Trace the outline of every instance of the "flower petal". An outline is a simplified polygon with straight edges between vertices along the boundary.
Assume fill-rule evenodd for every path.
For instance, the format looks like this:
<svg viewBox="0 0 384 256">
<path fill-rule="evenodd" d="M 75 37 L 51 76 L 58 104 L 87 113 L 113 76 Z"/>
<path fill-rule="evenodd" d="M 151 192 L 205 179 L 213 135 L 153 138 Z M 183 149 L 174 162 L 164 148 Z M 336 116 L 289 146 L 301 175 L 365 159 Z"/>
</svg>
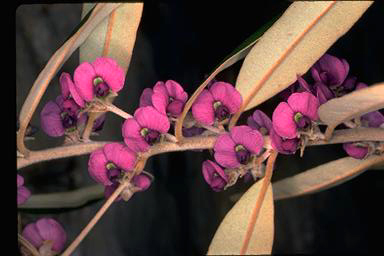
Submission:
<svg viewBox="0 0 384 256">
<path fill-rule="evenodd" d="M 344 143 L 343 146 L 343 148 L 347 153 L 350 156 L 357 159 L 361 159 L 365 158 L 368 152 L 368 147 L 365 147 L 357 146 L 353 143 Z"/>
<path fill-rule="evenodd" d="M 240 164 L 237 159 L 235 151 L 235 148 L 236 144 L 232 139 L 229 133 L 224 133 L 226 134 L 221 134 L 217 139 L 214 145 L 214 152 L 215 150 L 214 156 L 215 160 L 221 165 L 228 168 L 234 168 L 239 166 Z"/>
<path fill-rule="evenodd" d="M 187 101 L 188 97 L 187 93 L 185 92 L 183 88 L 180 84 L 173 80 L 168 80 L 165 82 L 165 86 L 167 90 L 169 96 L 174 98 L 175 99 L 179 100 L 184 103 Z"/>
<path fill-rule="evenodd" d="M 316 90 L 316 96 L 318 100 L 320 105 L 335 97 L 331 91 L 327 86 L 320 82 L 316 82 L 314 86 L 315 86 Z"/>
<path fill-rule="evenodd" d="M 145 89 L 144 89 L 140 97 L 140 101 L 139 106 L 142 107 L 148 106 L 152 106 L 152 99 L 151 99 L 153 94 L 153 90 L 151 88 L 147 88 Z"/>
<path fill-rule="evenodd" d="M 26 225 L 22 232 L 22 236 L 28 241 L 35 247 L 38 249 L 43 243 L 44 239 L 41 236 L 39 232 L 35 223 L 30 223 Z"/>
<path fill-rule="evenodd" d="M 295 113 L 299 112 L 305 116 L 309 117 L 312 120 L 317 120 L 318 118 L 317 111 L 319 106 L 319 102 L 317 98 L 313 95 L 311 93 L 305 92 L 301 92 L 303 93 L 293 93 L 288 99 L 288 103 L 291 108 Z"/>
<path fill-rule="evenodd" d="M 298 146 L 299 140 L 298 138 L 290 139 L 284 139 L 281 137 L 272 129 L 270 132 L 270 136 L 271 142 L 272 147 L 280 153 L 289 155 L 290 154 L 294 154 L 296 151 Z"/>
<path fill-rule="evenodd" d="M 110 186 L 105 186 L 104 191 L 104 197 L 107 199 L 112 195 L 114 191 L 118 188 L 119 184 L 118 183 L 114 183 Z M 115 200 L 114 202 L 117 202 L 122 200 L 122 197 L 120 196 L 118 196 Z"/>
<path fill-rule="evenodd" d="M 212 125 L 214 122 L 215 117 L 214 113 L 213 102 L 214 104 L 214 99 L 212 95 L 208 90 L 204 89 L 199 95 L 196 99 L 192 106 L 192 114 L 196 121 L 206 125 Z"/>
<path fill-rule="evenodd" d="M 238 111 L 242 103 L 242 97 L 241 95 L 231 84 L 223 82 L 217 82 L 213 84 L 209 90 L 215 100 L 219 101 L 228 108 L 231 114 L 232 114 Z"/>
<path fill-rule="evenodd" d="M 211 187 L 215 192 L 222 190 L 224 187 L 228 182 L 228 177 L 224 170 L 214 162 L 210 160 L 207 160 L 203 162 L 202 167 L 203 176 L 205 180 Z"/>
<path fill-rule="evenodd" d="M 75 69 L 74 74 L 74 81 L 76 90 L 81 98 L 85 101 L 87 102 L 91 101 L 94 97 L 94 88 L 93 81 L 96 76 L 96 72 L 91 64 L 87 62 L 84 62 L 81 64 Z"/>
<path fill-rule="evenodd" d="M 262 149 L 264 144 L 263 137 L 259 131 L 255 130 L 248 126 L 243 125 L 241 126 L 237 126 L 233 127 L 230 131 L 230 135 L 232 139 L 236 144 L 236 145 L 240 144 L 244 146 L 250 153 L 254 154 L 258 154 L 260 153 Z"/>
<path fill-rule="evenodd" d="M 19 187 L 23 185 L 24 183 L 24 179 L 21 175 L 17 174 L 17 187 Z"/>
<path fill-rule="evenodd" d="M 321 81 L 329 86 L 334 85 L 339 85 L 343 83 L 347 75 L 349 70 L 349 66 L 347 62 L 346 61 L 342 61 L 338 58 L 329 54 L 325 54 L 318 60 L 317 65 L 317 67 L 322 71 L 318 73 L 325 72 L 326 72 L 327 80 L 329 81 L 323 81 L 325 80 Z"/>
<path fill-rule="evenodd" d="M 276 108 L 273 113 L 272 118 L 273 128 L 276 132 L 279 135 L 285 138 L 294 138 L 298 135 L 296 123 L 294 121 L 294 113 L 290 106 L 285 102 L 281 102 Z"/>
<path fill-rule="evenodd" d="M 123 88 L 125 80 L 125 73 L 124 71 L 113 58 L 101 57 L 95 60 L 92 64 L 97 75 L 101 77 L 108 85 L 111 90 L 115 92 L 118 92 Z"/>
<path fill-rule="evenodd" d="M 53 101 L 49 101 L 43 108 L 40 114 L 40 118 L 41 126 L 42 130 L 48 135 L 52 137 L 59 137 L 65 134 L 65 130 L 62 124 L 61 115 L 60 117 L 61 110 L 59 106 L 55 103 Z"/>
<path fill-rule="evenodd" d="M 102 129 L 106 119 L 106 114 L 103 114 L 97 118 L 96 119 L 93 125 L 92 131 L 95 132 L 100 131 Z"/>
<path fill-rule="evenodd" d="M 178 117 L 182 112 L 184 107 L 184 103 L 182 101 L 178 100 L 175 100 L 168 104 L 168 105 L 166 109 L 166 112 L 170 114 L 170 115 L 174 117 Z"/>
<path fill-rule="evenodd" d="M 367 126 L 369 127 L 373 127 L 377 128 L 381 127 L 382 124 L 384 124 L 384 115 L 378 111 L 374 111 L 363 115 L 361 117 L 362 120 L 367 122 Z"/>
<path fill-rule="evenodd" d="M 57 252 L 59 252 L 63 250 L 67 237 L 66 233 L 62 226 L 55 220 L 51 218 L 41 218 L 43 219 L 39 219 L 36 223 L 36 226 L 41 236 L 44 240 L 49 240 L 53 241 L 53 244 L 52 249 Z"/>
<path fill-rule="evenodd" d="M 272 129 L 272 121 L 263 111 L 259 110 L 255 110 L 252 115 L 252 116 L 249 117 L 247 123 L 251 128 L 258 130 L 263 127 L 267 129 L 269 134 L 270 129 Z"/>
<path fill-rule="evenodd" d="M 111 185 L 112 183 L 109 179 L 107 173 L 106 165 L 108 162 L 108 160 L 105 155 L 102 148 L 97 150 L 92 152 L 89 159 L 88 164 L 88 170 L 90 175 L 95 181 L 104 185 L 104 186 Z"/>
<path fill-rule="evenodd" d="M 130 171 L 134 168 L 136 161 L 136 154 L 128 148 L 122 144 L 120 143 L 111 143 L 107 144 L 103 147 L 103 151 L 107 159 L 107 160 L 112 162 L 120 168 L 126 171 Z"/>
<path fill-rule="evenodd" d="M 144 190 L 148 189 L 151 184 L 151 178 L 144 174 L 139 174 L 141 175 L 137 175 L 133 178 L 132 183 L 137 187 L 141 189 L 140 191 L 144 191 Z"/>
<path fill-rule="evenodd" d="M 161 113 L 166 114 L 166 109 L 168 105 L 169 101 L 169 99 L 168 95 L 158 91 L 154 91 L 151 98 L 152 104 L 155 109 Z"/>
<path fill-rule="evenodd" d="M 31 194 L 30 190 L 23 186 L 20 186 L 17 191 L 17 203 L 18 205 L 21 204 L 25 203 L 27 201 Z"/>
<path fill-rule="evenodd" d="M 134 117 L 137 121 L 140 126 L 143 127 L 160 132 L 161 133 L 167 133 L 170 127 L 170 123 L 167 116 L 163 114 L 162 114 L 153 107 L 149 106 L 145 107 L 142 107 L 137 109 L 134 114 Z"/>
<path fill-rule="evenodd" d="M 150 146 L 149 145 L 144 139 L 141 135 L 140 132 L 141 128 L 142 128 L 134 118 L 130 118 L 124 121 L 122 128 L 122 136 L 123 134 L 125 144 L 133 151 L 136 152 L 144 152 L 148 150 Z"/>
<path fill-rule="evenodd" d="M 61 94 L 64 98 L 68 98 L 70 95 L 69 87 L 69 83 L 73 83 L 71 77 L 69 73 L 63 72 L 60 77 L 59 80 L 61 92 Z"/>
</svg>

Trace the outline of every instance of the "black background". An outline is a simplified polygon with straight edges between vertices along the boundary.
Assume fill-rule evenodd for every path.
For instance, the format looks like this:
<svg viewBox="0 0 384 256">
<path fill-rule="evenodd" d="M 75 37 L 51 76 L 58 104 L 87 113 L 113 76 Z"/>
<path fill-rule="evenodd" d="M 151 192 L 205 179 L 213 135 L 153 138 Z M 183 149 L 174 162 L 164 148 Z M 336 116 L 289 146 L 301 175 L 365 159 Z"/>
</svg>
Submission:
<svg viewBox="0 0 384 256">
<path fill-rule="evenodd" d="M 145 168 L 155 176 L 155 181 L 147 191 L 136 195 L 127 203 L 120 202 L 113 205 L 80 245 L 73 255 L 200 255 L 205 253 L 220 222 L 234 203 L 229 197 L 244 192 L 251 184 L 239 183 L 226 191 L 218 193 L 212 191 L 205 182 L 201 173 L 201 163 L 208 158 L 212 159 L 208 152 L 178 152 L 152 157 Z M 124 90 L 115 101 L 115 105 L 132 114 L 138 106 L 139 96 L 144 88 L 153 86 L 156 81 L 171 79 L 178 81 L 190 95 L 221 60 L 264 23 L 287 8 L 291 1 L 263 1 L 256 5 L 230 1 L 212 4 L 173 0 L 175 1 L 145 1 L 143 14 Z M 380 170 L 369 170 L 354 179 L 336 187 L 319 193 L 275 202 L 275 239 L 273 254 L 358 253 L 372 253 L 380 251 L 383 223 L 380 197 L 384 193 L 383 176 Z M 34 5 L 22 5 L 15 11 L 16 47 L 16 105 L 18 114 L 31 86 L 39 73 L 52 55 L 70 34 L 80 20 L 81 4 L 38 4 Z M 384 10 L 384 2 L 376 1 L 348 33 L 337 41 L 328 52 L 336 56 L 344 58 L 350 63 L 350 74 L 357 76 L 359 80 L 368 84 L 384 81 L 382 17 Z M 88 155 L 64 159 L 40 163 L 21 169 L 27 187 L 34 193 L 66 191 L 94 184 L 87 172 Z M 279 155 L 273 181 L 286 177 L 320 164 L 346 156 L 340 145 L 307 148 L 304 157 Z M 69 210 L 22 211 L 23 225 L 44 216 L 50 216 L 60 221 L 68 232 L 68 245 L 77 235 L 102 205 L 103 199 L 81 208 Z M 122 140 L 121 131 L 122 118 L 109 113 L 104 129 L 96 140 Z M 50 138 L 40 130 L 27 145 L 30 149 L 41 149 L 60 145 L 62 139 Z M 32 125 L 39 126 L 39 113 L 46 102 L 59 94 L 58 75 L 52 81 L 32 119 Z M 234 83 L 242 62 L 240 62 L 218 75 L 219 79 Z M 58 74 L 65 71 L 72 74 L 79 62 L 79 55 L 77 50 L 64 65 Z M 273 99 L 259 106 L 270 115 L 279 99 Z"/>
</svg>

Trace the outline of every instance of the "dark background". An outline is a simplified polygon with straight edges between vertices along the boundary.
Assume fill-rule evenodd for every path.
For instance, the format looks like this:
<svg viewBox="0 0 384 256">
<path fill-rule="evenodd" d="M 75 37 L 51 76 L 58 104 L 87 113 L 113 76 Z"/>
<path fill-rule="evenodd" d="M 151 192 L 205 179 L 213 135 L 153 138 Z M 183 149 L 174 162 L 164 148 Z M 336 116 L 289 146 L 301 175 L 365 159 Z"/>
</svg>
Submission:
<svg viewBox="0 0 384 256">
<path fill-rule="evenodd" d="M 155 176 L 155 181 L 147 191 L 136 195 L 128 202 L 115 203 L 82 242 L 73 255 L 200 255 L 205 253 L 220 222 L 235 202 L 230 200 L 231 196 L 245 191 L 251 185 L 240 182 L 226 191 L 218 193 L 212 191 L 205 182 L 201 173 L 201 163 L 210 156 L 208 152 L 178 152 L 152 157 L 145 168 Z M 221 60 L 264 23 L 290 6 L 290 1 L 262 1 L 258 6 L 233 2 L 222 2 L 218 5 L 199 4 L 194 1 L 176 1 L 145 1 L 143 14 L 124 90 L 118 96 L 114 103 L 131 114 L 138 106 L 139 96 L 144 88 L 153 86 L 156 81 L 173 79 L 181 83 L 190 95 Z M 381 249 L 383 221 L 380 196 L 384 191 L 384 178 L 380 170 L 370 170 L 343 184 L 320 193 L 275 202 L 275 238 L 273 254 L 356 253 L 375 253 Z M 37 4 L 33 5 L 22 5 L 15 11 L 16 33 L 16 105 L 18 114 L 32 84 L 51 56 L 61 45 L 80 21 L 81 4 Z M 376 1 L 346 35 L 339 39 L 329 51 L 333 55 L 347 59 L 350 65 L 350 74 L 357 76 L 359 80 L 368 84 L 384 81 L 382 17 L 384 10 L 384 2 Z M 88 154 L 80 157 L 63 159 L 40 163 L 21 169 L 27 187 L 34 193 L 44 193 L 70 190 L 95 183 L 87 173 Z M 346 156 L 340 145 L 307 148 L 303 157 L 279 155 L 273 181 L 286 177 L 320 164 Z M 23 225 L 44 216 L 49 216 L 61 221 L 68 234 L 68 246 L 101 206 L 103 199 L 81 208 L 70 210 L 22 211 Z M 121 131 L 122 118 L 109 113 L 103 131 L 95 140 L 122 140 Z M 39 113 L 46 102 L 59 94 L 58 75 L 52 80 L 30 123 L 39 127 Z M 39 129 L 34 141 L 26 142 L 30 149 L 41 149 L 60 145 L 63 140 L 50 138 Z M 220 74 L 217 78 L 234 83 L 242 63 L 241 61 Z M 72 73 L 80 61 L 77 50 L 64 65 L 58 74 L 64 71 Z M 273 99 L 261 105 L 261 109 L 270 114 L 279 99 Z"/>
</svg>

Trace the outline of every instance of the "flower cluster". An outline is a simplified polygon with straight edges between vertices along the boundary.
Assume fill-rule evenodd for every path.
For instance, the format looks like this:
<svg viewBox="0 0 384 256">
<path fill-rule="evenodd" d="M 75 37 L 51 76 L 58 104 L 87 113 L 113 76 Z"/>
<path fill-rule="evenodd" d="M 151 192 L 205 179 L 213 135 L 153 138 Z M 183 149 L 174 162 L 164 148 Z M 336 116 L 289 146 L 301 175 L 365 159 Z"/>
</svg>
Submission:
<svg viewBox="0 0 384 256">
<path fill-rule="evenodd" d="M 124 86 L 125 76 L 123 69 L 119 66 L 115 60 L 105 57 L 99 57 L 93 63 L 84 62 L 77 67 L 74 72 L 74 76 L 73 81 L 69 73 L 63 72 L 59 79 L 61 94 L 53 101 L 49 101 L 43 108 L 40 115 L 41 127 L 46 134 L 53 137 L 59 137 L 64 135 L 71 136 L 78 136 L 88 119 L 88 115 L 87 111 L 91 109 L 94 101 L 105 101 L 115 96 Z M 92 128 L 94 132 L 101 130 L 105 120 L 105 114 L 101 114 L 95 121 Z"/>
</svg>

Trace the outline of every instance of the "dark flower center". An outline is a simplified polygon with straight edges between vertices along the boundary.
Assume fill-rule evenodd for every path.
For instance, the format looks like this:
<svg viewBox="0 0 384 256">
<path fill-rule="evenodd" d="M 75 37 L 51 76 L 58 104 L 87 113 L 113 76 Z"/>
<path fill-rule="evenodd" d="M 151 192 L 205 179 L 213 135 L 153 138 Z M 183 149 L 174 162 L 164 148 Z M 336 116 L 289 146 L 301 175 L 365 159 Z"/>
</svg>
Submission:
<svg viewBox="0 0 384 256">
<path fill-rule="evenodd" d="M 159 141 L 160 137 L 160 133 L 157 131 L 146 128 L 142 128 L 140 131 L 141 136 L 143 137 L 146 142 L 150 145 L 152 145 L 157 142 Z"/>
<path fill-rule="evenodd" d="M 239 144 L 240 145 L 236 145 L 235 150 L 237 159 L 240 163 L 244 165 L 248 163 L 250 159 L 250 153 L 243 145 Z"/>
<path fill-rule="evenodd" d="M 121 177 L 122 170 L 116 166 L 113 162 L 108 162 L 106 165 L 108 179 L 113 183 L 117 183 L 119 178 Z"/>
<path fill-rule="evenodd" d="M 77 117 L 74 115 L 69 114 L 68 112 L 62 112 L 61 115 L 62 124 L 65 129 L 71 128 L 71 127 L 75 126 L 77 121 Z"/>
<path fill-rule="evenodd" d="M 311 123 L 311 120 L 307 117 L 303 115 L 299 112 L 297 112 L 294 116 L 295 123 L 296 123 L 299 128 L 303 128 L 304 129 L 308 127 Z"/>
<path fill-rule="evenodd" d="M 224 120 L 229 117 L 230 113 L 228 108 L 221 103 L 220 101 L 215 101 L 213 105 L 215 112 L 215 117 L 220 121 Z"/>
<path fill-rule="evenodd" d="M 109 87 L 107 83 L 104 82 L 102 78 L 98 77 L 96 77 L 93 81 L 94 87 L 94 91 L 96 96 L 99 97 L 103 97 L 107 95 L 108 95 L 109 91 Z"/>
</svg>

